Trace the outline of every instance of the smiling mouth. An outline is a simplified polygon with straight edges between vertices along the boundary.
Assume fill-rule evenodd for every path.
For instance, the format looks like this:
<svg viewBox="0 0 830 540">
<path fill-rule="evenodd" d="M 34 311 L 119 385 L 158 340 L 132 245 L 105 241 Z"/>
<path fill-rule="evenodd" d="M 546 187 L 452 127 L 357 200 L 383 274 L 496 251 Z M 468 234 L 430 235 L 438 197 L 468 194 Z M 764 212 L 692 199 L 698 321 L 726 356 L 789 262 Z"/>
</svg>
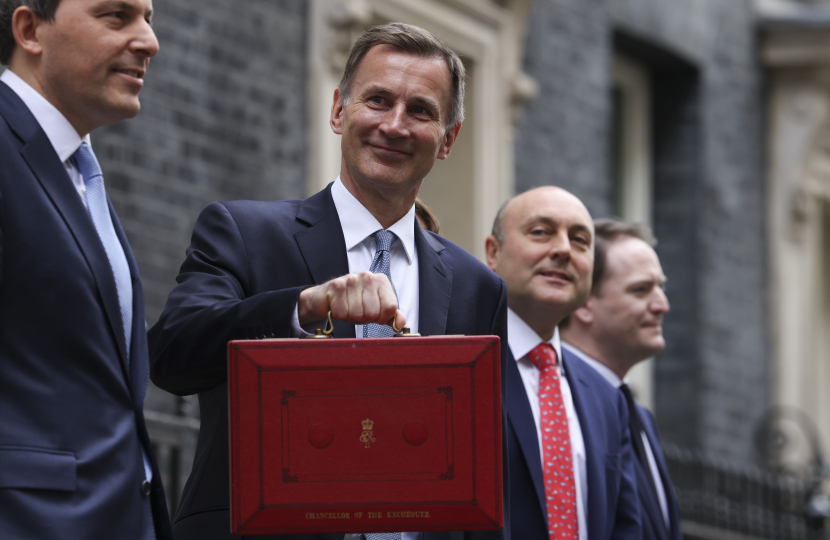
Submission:
<svg viewBox="0 0 830 540">
<path fill-rule="evenodd" d="M 114 72 L 121 73 L 140 80 L 143 80 L 144 70 L 136 69 L 124 68 L 126 69 L 115 69 Z"/>
<path fill-rule="evenodd" d="M 394 154 L 405 155 L 411 155 L 411 153 L 404 150 L 376 144 L 369 143 L 372 147 L 383 152 L 386 152 Z"/>
<path fill-rule="evenodd" d="M 538 273 L 547 278 L 552 278 L 570 282 L 574 280 L 566 272 L 555 270 L 550 270 L 548 271 L 542 271 Z"/>
</svg>

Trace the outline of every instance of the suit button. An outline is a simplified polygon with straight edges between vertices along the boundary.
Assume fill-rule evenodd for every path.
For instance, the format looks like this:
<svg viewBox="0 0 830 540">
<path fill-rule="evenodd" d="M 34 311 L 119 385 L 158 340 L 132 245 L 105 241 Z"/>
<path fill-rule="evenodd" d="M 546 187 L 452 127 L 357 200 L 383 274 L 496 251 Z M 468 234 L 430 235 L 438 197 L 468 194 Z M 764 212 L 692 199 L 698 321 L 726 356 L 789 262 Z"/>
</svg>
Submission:
<svg viewBox="0 0 830 540">
<path fill-rule="evenodd" d="M 151 483 L 146 480 L 143 480 L 141 484 L 140 490 L 142 495 L 145 496 L 149 495 L 151 490 Z"/>
</svg>

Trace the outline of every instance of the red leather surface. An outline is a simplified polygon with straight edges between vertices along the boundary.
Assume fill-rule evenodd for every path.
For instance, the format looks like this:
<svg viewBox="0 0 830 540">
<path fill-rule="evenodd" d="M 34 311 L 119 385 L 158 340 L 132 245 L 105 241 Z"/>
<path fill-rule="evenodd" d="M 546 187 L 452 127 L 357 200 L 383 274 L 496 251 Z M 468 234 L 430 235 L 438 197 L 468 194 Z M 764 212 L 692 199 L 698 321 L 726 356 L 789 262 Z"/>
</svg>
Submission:
<svg viewBox="0 0 830 540">
<path fill-rule="evenodd" d="M 231 501 L 232 531 L 237 534 L 265 534 L 499 529 L 503 526 L 499 338 L 495 336 L 449 337 L 235 341 L 229 343 L 229 394 Z"/>
</svg>

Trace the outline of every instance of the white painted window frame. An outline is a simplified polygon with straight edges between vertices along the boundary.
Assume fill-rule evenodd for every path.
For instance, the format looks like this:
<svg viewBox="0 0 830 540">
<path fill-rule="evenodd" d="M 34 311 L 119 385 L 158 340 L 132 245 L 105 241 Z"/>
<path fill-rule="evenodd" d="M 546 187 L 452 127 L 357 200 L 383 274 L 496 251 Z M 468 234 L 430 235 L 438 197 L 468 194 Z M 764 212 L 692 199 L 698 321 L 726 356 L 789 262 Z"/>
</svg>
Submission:
<svg viewBox="0 0 830 540">
<path fill-rule="evenodd" d="M 626 221 L 637 222 L 651 226 L 653 213 L 653 183 L 652 168 L 653 154 L 652 150 L 651 85 L 649 71 L 644 65 L 631 58 L 618 54 L 614 54 L 611 65 L 612 84 L 623 93 L 621 114 L 616 117 L 621 118 L 622 128 L 619 132 L 621 137 L 622 166 L 620 187 L 621 193 L 616 194 L 620 199 L 620 218 Z M 649 409 L 654 410 L 654 362 L 652 358 L 635 365 L 628 373 L 629 384 L 639 401 Z"/>
</svg>

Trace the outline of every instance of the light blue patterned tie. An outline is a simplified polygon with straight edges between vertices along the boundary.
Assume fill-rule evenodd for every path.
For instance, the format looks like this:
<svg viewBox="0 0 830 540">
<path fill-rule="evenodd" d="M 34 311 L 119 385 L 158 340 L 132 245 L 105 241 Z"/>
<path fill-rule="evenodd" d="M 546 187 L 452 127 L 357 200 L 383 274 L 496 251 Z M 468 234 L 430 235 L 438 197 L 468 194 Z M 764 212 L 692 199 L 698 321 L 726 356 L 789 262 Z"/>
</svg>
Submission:
<svg viewBox="0 0 830 540">
<path fill-rule="evenodd" d="M 109 210 L 102 172 L 98 162 L 90 146 L 83 142 L 80 147 L 72 156 L 85 182 L 87 204 L 90 216 L 107 255 L 115 282 L 122 320 L 128 359 L 130 350 L 133 307 L 133 295 L 130 270 L 125 253 L 115 231 Z"/>
<path fill-rule="evenodd" d="M 381 273 L 387 276 L 397 299 L 397 293 L 391 278 L 391 260 L 390 249 L 392 245 L 397 239 L 394 233 L 381 229 L 372 234 L 376 241 L 376 251 L 374 259 L 369 270 L 374 273 Z M 363 337 L 392 337 L 394 333 L 393 329 L 387 325 L 381 325 L 374 323 L 370 323 L 363 326 Z"/>
<path fill-rule="evenodd" d="M 392 245 L 397 239 L 394 233 L 384 230 L 379 230 L 372 234 L 376 241 L 376 251 L 374 259 L 369 270 L 374 273 L 382 273 L 388 277 L 397 299 L 397 293 L 391 278 L 391 258 L 390 249 Z M 393 337 L 394 331 L 389 325 L 380 325 L 375 323 L 371 323 L 363 326 L 363 337 Z M 402 533 L 366 533 L 363 537 L 367 540 L 402 540 Z"/>
</svg>

